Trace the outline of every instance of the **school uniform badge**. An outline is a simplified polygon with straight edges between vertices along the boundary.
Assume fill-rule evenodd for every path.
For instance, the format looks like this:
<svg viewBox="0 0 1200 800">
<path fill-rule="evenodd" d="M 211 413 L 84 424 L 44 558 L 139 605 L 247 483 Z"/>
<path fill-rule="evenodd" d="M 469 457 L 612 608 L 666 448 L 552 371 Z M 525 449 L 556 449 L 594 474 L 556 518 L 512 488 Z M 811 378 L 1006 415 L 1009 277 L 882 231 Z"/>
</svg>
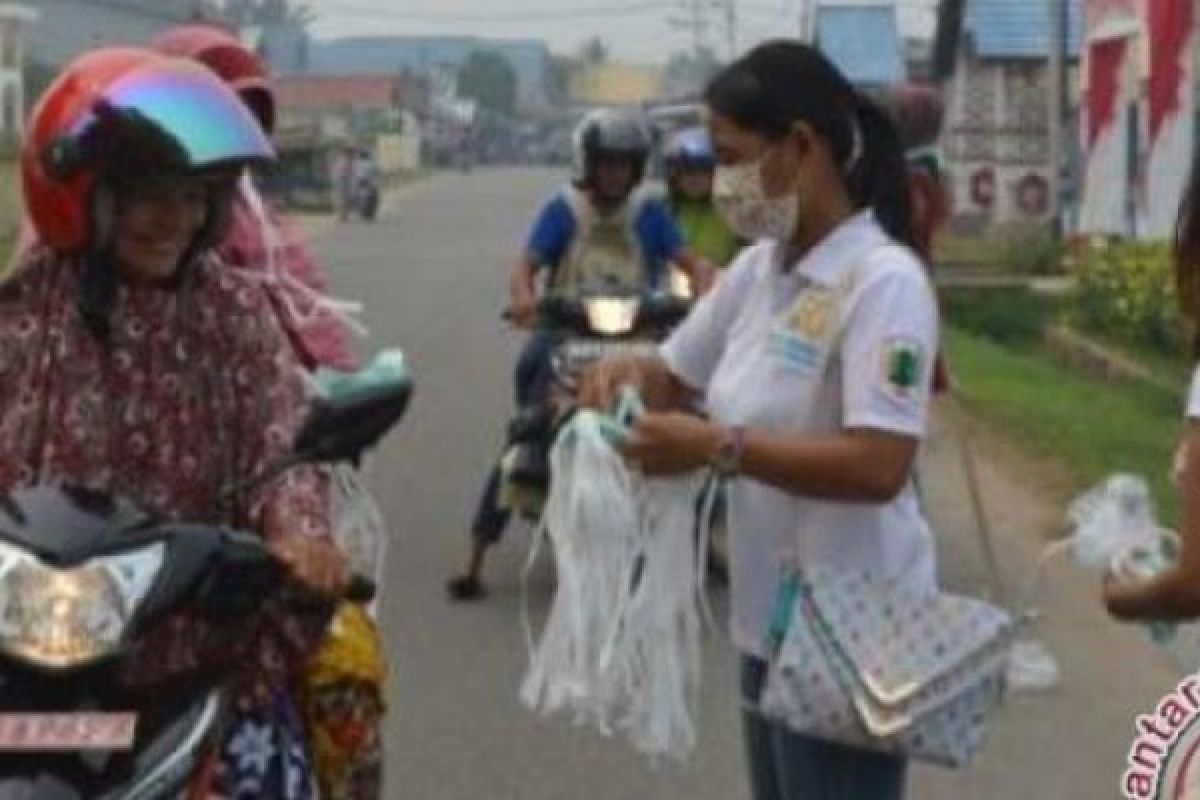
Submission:
<svg viewBox="0 0 1200 800">
<path fill-rule="evenodd" d="M 792 371 L 798 374 L 810 374 L 821 364 L 826 347 L 825 336 L 833 320 L 834 295 L 824 288 L 807 288 L 799 297 L 780 325 L 772 333 L 771 345 L 773 353 Z"/>
<path fill-rule="evenodd" d="M 826 289 L 808 288 L 800 297 L 788 317 L 788 328 L 794 332 L 809 339 L 818 339 L 824 335 L 832 321 L 834 302 L 833 293 Z"/>
<path fill-rule="evenodd" d="M 888 341 L 884 348 L 882 368 L 884 383 L 891 391 L 901 396 L 907 396 L 917 388 L 925 371 L 926 356 L 923 345 L 918 341 L 910 338 L 898 337 Z"/>
</svg>

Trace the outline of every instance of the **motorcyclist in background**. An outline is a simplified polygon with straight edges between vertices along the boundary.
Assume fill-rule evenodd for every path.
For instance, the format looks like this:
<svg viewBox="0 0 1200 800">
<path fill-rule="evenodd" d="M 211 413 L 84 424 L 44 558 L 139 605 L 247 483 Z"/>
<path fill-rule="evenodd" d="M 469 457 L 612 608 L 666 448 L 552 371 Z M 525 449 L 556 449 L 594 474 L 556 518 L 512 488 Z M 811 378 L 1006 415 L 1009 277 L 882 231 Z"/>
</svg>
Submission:
<svg viewBox="0 0 1200 800">
<path fill-rule="evenodd" d="M 558 190 L 539 212 L 524 252 L 510 275 L 508 317 L 515 326 L 532 331 L 515 369 L 516 407 L 524 408 L 542 398 L 550 378 L 549 358 L 555 341 L 547 331 L 536 329 L 539 283 L 544 291 L 568 293 L 595 283 L 628 289 L 667 288 L 674 268 L 687 277 L 694 292 L 703 293 L 711 284 L 711 271 L 693 255 L 669 210 L 642 185 L 653 142 L 648 125 L 635 114 L 613 110 L 599 110 L 586 115 L 573 134 L 572 183 Z M 501 537 L 512 515 L 499 502 L 501 475 L 498 467 L 492 470 L 472 523 L 472 545 L 466 570 L 448 583 L 448 593 L 453 600 L 474 600 L 484 593 L 481 576 L 487 549 Z"/>
<path fill-rule="evenodd" d="M 712 269 L 723 269 L 731 262 L 743 244 L 716 211 L 712 199 L 713 182 L 716 164 L 716 155 L 707 129 L 698 127 L 677 132 L 668 139 L 664 152 L 668 205 L 674 215 L 691 250 Z"/>
</svg>

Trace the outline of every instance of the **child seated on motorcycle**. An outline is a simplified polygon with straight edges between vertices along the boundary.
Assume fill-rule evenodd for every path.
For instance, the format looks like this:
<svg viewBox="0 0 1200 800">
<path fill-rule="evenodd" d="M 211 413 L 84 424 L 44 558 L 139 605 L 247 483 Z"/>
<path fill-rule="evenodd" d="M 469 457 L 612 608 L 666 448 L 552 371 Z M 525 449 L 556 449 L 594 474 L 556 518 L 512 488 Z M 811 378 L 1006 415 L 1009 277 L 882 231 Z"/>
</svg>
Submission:
<svg viewBox="0 0 1200 800">
<path fill-rule="evenodd" d="M 603 285 L 631 289 L 666 288 L 673 267 L 682 271 L 698 294 L 708 290 L 712 273 L 691 253 L 668 209 L 641 187 L 652 144 L 648 126 L 634 115 L 605 109 L 586 116 L 573 136 L 572 183 L 555 194 L 539 213 L 524 254 L 510 277 L 508 318 L 515 326 L 532 331 L 515 369 L 516 403 L 521 410 L 541 401 L 549 385 L 553 335 L 537 328 L 538 280 L 549 292 L 570 293 L 586 286 Z M 484 594 L 480 577 L 488 548 L 501 537 L 512 515 L 499 502 L 502 476 L 498 466 L 490 474 L 472 524 L 472 545 L 466 571 L 448 582 L 448 593 L 453 600 L 473 600 Z"/>
<path fill-rule="evenodd" d="M 722 269 L 730 263 L 744 244 L 718 214 L 713 202 L 713 182 L 716 163 L 716 156 L 707 129 L 697 127 L 678 132 L 669 139 L 664 152 L 668 205 L 680 227 L 690 249 L 710 268 Z"/>
</svg>

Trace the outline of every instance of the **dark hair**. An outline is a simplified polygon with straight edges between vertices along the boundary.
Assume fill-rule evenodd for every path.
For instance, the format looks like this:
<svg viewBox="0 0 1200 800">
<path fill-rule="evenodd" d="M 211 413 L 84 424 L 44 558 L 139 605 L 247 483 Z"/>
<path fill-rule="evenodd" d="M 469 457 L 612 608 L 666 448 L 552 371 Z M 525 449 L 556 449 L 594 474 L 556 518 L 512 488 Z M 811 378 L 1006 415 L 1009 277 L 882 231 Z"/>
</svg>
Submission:
<svg viewBox="0 0 1200 800">
<path fill-rule="evenodd" d="M 1200 148 L 1194 155 L 1188 184 L 1181 202 L 1176 222 L 1173 246 L 1177 292 L 1181 309 L 1193 326 L 1192 348 L 1194 357 L 1200 358 L 1200 204 Z"/>
<path fill-rule="evenodd" d="M 914 243 L 907 169 L 901 144 L 894 123 L 880 107 L 856 89 L 825 56 L 812 47 L 796 41 L 777 40 L 760 45 L 718 73 L 705 91 L 705 101 L 713 111 L 744 128 L 776 141 L 789 134 L 797 122 L 806 122 L 825 140 L 835 160 L 843 166 L 842 177 L 853 204 L 860 208 L 872 207 L 882 227 L 896 240 L 910 246 Z"/>
</svg>

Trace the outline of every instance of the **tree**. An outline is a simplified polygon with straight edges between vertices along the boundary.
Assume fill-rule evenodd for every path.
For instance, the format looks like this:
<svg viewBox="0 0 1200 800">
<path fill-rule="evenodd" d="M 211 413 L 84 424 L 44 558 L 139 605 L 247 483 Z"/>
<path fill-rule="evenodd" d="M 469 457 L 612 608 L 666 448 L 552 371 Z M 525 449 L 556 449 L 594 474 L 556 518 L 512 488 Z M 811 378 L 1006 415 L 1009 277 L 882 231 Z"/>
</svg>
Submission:
<svg viewBox="0 0 1200 800">
<path fill-rule="evenodd" d="M 695 51 L 677 52 L 670 57 L 665 68 L 664 92 L 671 97 L 683 97 L 699 93 L 720 68 L 720 62 L 712 48 L 705 46 Z"/>
<path fill-rule="evenodd" d="M 591 64 L 601 64 L 606 63 L 609 59 L 609 49 L 603 38 L 599 36 L 593 36 L 582 46 L 581 53 L 581 59 L 584 63 Z"/>
<path fill-rule="evenodd" d="M 291 25 L 305 28 L 316 19 L 316 14 L 307 3 L 295 2 L 288 0 L 225 0 L 225 15 L 235 23 L 241 25 L 255 26 L 274 25 Z"/>
<path fill-rule="evenodd" d="M 505 57 L 495 51 L 474 51 L 459 69 L 457 76 L 458 93 L 461 97 L 475 100 L 481 108 L 506 116 L 512 116 L 516 106 L 517 94 L 517 76 L 515 70 Z"/>
<path fill-rule="evenodd" d="M 545 84 L 549 100 L 556 104 L 566 102 L 569 96 L 572 75 L 579 69 L 579 61 L 573 58 L 556 55 L 552 55 L 546 65 Z"/>
</svg>

